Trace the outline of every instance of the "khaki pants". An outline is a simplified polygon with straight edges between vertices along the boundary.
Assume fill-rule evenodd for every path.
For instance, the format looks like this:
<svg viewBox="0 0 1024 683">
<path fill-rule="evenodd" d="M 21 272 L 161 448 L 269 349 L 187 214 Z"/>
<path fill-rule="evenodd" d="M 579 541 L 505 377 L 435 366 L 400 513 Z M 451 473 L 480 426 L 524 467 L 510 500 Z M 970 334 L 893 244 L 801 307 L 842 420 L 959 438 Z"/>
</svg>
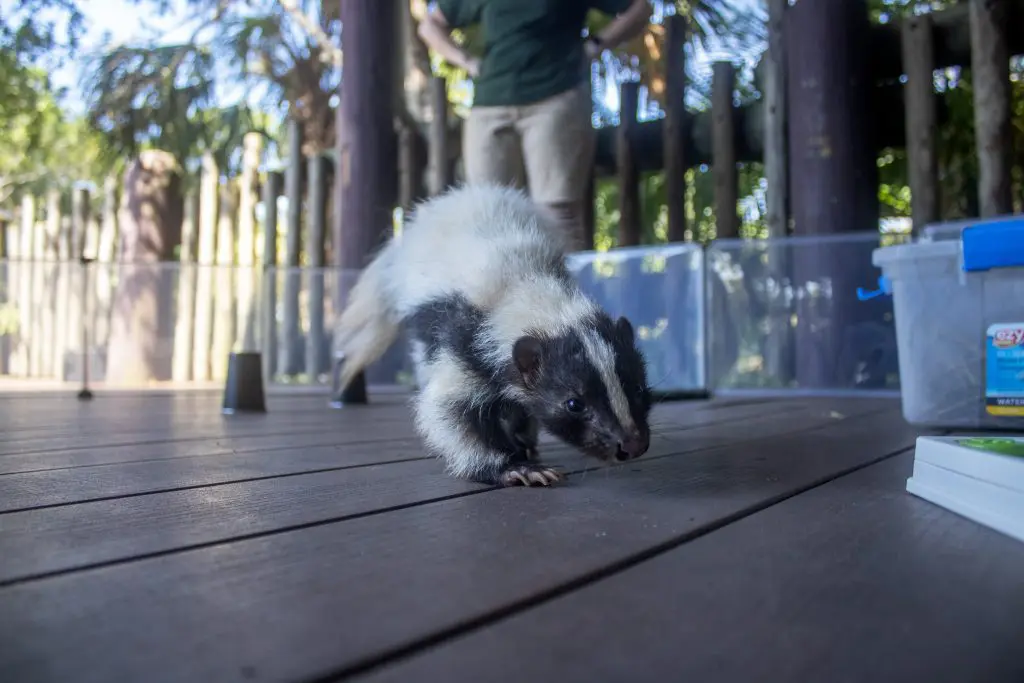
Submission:
<svg viewBox="0 0 1024 683">
<path fill-rule="evenodd" d="M 464 126 L 463 155 L 467 183 L 489 182 L 528 189 L 531 198 L 549 209 L 569 240 L 571 249 L 583 249 L 582 202 L 593 164 L 596 134 L 591 122 L 592 106 L 589 81 L 575 88 L 538 102 L 523 106 L 495 106 L 473 107 Z"/>
</svg>

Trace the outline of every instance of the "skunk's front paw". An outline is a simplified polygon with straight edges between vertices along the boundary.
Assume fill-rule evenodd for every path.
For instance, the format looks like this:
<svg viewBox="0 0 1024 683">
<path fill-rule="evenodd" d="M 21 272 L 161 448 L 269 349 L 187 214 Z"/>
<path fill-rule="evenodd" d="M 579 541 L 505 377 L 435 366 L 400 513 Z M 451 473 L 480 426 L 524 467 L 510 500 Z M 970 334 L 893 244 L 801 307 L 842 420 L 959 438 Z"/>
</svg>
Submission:
<svg viewBox="0 0 1024 683">
<path fill-rule="evenodd" d="M 509 466 L 500 473 L 498 480 L 499 484 L 505 487 L 522 485 L 526 486 L 541 485 L 546 486 L 564 479 L 564 475 L 548 467 L 535 464 L 516 464 Z"/>
</svg>

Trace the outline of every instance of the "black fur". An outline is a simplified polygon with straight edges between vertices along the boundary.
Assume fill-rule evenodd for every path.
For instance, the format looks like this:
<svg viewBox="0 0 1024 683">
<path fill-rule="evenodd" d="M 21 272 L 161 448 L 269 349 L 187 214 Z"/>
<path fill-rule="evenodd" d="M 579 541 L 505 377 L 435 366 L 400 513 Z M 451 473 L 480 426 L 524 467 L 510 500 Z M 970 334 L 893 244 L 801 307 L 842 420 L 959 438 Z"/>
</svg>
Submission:
<svg viewBox="0 0 1024 683">
<path fill-rule="evenodd" d="M 468 401 L 457 402 L 450 407 L 450 413 L 454 423 L 461 425 L 489 448 L 508 456 L 504 464 L 494 463 L 477 472 L 474 478 L 481 483 L 492 484 L 497 483 L 503 471 L 510 465 L 520 465 L 528 462 L 528 452 L 516 438 L 516 430 L 505 425 L 518 425 L 528 417 L 522 406 L 501 397 L 496 397 L 475 406 Z"/>
<path fill-rule="evenodd" d="M 527 435 L 528 419 L 535 418 L 554 436 L 601 459 L 615 458 L 619 443 L 631 436 L 622 433 L 600 374 L 587 357 L 580 329 L 555 337 L 540 329 L 529 333 L 530 338 L 517 345 L 517 352 L 495 367 L 484 353 L 486 314 L 459 295 L 428 302 L 417 309 L 405 322 L 412 337 L 424 345 L 427 363 L 435 360 L 442 349 L 451 352 L 481 380 L 473 395 L 451 406 L 452 418 L 494 451 L 508 455 L 505 464 L 495 463 L 473 477 L 479 481 L 495 484 L 507 468 L 521 465 L 536 445 Z M 624 317 L 616 320 L 602 313 L 583 323 L 611 345 L 616 355 L 615 373 L 627 398 L 634 421 L 640 427 L 643 440 L 648 438 L 647 420 L 651 402 L 643 357 L 636 347 L 632 327 Z M 523 406 L 501 395 L 510 382 L 523 387 L 530 398 Z"/>
<path fill-rule="evenodd" d="M 640 439 L 649 439 L 648 417 L 651 406 L 650 391 L 647 383 L 645 362 L 635 343 L 632 327 L 624 317 L 615 322 L 603 312 L 582 327 L 564 336 L 544 337 L 538 332 L 533 334 L 541 341 L 542 361 L 534 377 L 529 378 L 533 399 L 526 408 L 556 437 L 603 460 L 614 456 L 619 442 L 627 436 L 618 432 L 619 425 L 612 409 L 607 391 L 598 371 L 590 362 L 586 354 L 580 332 L 585 328 L 593 329 L 615 349 L 616 363 L 615 372 L 628 401 L 632 417 L 640 429 Z M 583 411 L 573 412 L 566 403 L 569 399 L 582 400 Z"/>
<path fill-rule="evenodd" d="M 432 300 L 418 307 L 405 323 L 413 338 L 424 344 L 428 361 L 434 361 L 441 349 L 450 350 L 474 372 L 479 376 L 486 379 L 494 370 L 477 351 L 479 335 L 486 318 L 484 312 L 470 303 L 463 296 L 454 296 Z"/>
</svg>

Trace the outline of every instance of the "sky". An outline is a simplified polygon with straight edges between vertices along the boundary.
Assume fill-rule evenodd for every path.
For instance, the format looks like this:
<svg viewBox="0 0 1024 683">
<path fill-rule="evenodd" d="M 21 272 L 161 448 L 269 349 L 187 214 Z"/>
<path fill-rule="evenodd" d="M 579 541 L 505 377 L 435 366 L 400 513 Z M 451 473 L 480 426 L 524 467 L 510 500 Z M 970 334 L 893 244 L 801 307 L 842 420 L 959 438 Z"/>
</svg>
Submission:
<svg viewBox="0 0 1024 683">
<path fill-rule="evenodd" d="M 109 38 L 116 43 L 131 43 L 154 34 L 161 34 L 161 42 L 173 42 L 185 39 L 190 34 L 190 28 L 187 24 L 187 15 L 181 9 L 182 3 L 175 0 L 175 10 L 162 17 L 154 17 L 144 3 L 139 5 L 123 0 L 88 0 L 80 4 L 87 20 L 87 33 L 80 38 L 82 48 L 87 51 L 97 50 L 103 43 L 104 34 L 109 32 Z M 53 74 L 55 85 L 68 89 L 67 107 L 80 111 L 81 105 L 78 85 L 81 75 L 81 64 L 72 62 Z"/>
</svg>

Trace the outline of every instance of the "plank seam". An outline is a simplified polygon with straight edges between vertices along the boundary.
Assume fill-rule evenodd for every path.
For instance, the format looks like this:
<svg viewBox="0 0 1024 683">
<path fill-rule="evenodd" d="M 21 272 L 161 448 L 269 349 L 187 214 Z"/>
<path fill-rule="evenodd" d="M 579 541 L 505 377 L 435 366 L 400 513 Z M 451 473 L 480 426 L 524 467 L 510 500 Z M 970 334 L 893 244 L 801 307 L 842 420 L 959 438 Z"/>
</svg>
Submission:
<svg viewBox="0 0 1024 683">
<path fill-rule="evenodd" d="M 4 580 L 0 580 L 0 589 L 30 582 L 78 572 L 106 568 L 183 552 L 187 552 L 284 533 L 354 520 L 416 507 L 437 504 L 451 500 L 501 490 L 496 486 L 487 486 L 475 490 L 446 495 L 397 505 L 266 530 L 249 534 L 199 543 L 122 558 L 91 563 Z M 242 480 L 115 496 L 65 503 L 61 503 L 0 512 L 0 515 L 123 498 L 202 488 L 306 474 L 355 469 L 379 465 L 396 464 L 431 459 L 431 455 L 412 459 L 363 464 L 283 475 L 278 475 Z M 648 458 L 645 462 L 649 462 L 704 451 L 714 451 L 760 440 L 765 437 L 757 436 L 716 446 L 691 448 Z M 778 438 L 811 432 L 834 426 L 834 421 L 781 433 Z M 568 474 L 579 474 L 606 469 L 601 465 L 593 465 L 582 468 L 568 470 Z M 885 411 L 881 409 L 867 412 L 855 417 L 865 417 Z"/>
<path fill-rule="evenodd" d="M 361 675 L 419 654 L 423 651 L 496 623 L 632 568 L 640 564 L 762 511 L 836 480 L 914 449 L 911 445 L 882 455 L 854 466 L 848 467 L 814 481 L 791 492 L 775 496 L 686 532 L 674 538 L 553 587 L 526 598 L 379 654 L 368 657 L 328 674 L 307 679 L 304 683 L 335 683 L 346 678 Z"/>
<path fill-rule="evenodd" d="M 97 497 L 57 503 L 21 507 L 0 511 L 0 515 L 25 512 L 95 502 L 137 497 L 156 494 L 193 490 L 225 485 L 254 482 L 272 479 L 330 472 L 381 465 L 398 464 L 433 459 L 433 455 L 417 457 L 309 470 L 279 474 L 220 481 L 212 483 L 157 489 L 139 492 Z M 662 459 L 704 450 L 714 450 L 725 446 L 690 448 L 657 456 L 645 457 L 642 463 L 632 462 L 623 465 L 636 466 Z M 834 426 L 837 422 L 824 422 L 820 424 L 781 433 L 778 437 L 818 430 Z M 593 465 L 578 469 L 567 470 L 571 475 L 607 469 L 608 465 Z M 855 419 L 885 412 L 886 408 L 866 412 L 846 419 Z M 729 443 L 729 447 L 758 440 L 764 437 L 751 437 Z M 557 454 L 571 452 L 570 448 L 555 446 Z M 692 427 L 696 429 L 714 425 L 708 422 Z M 480 490 L 480 493 L 500 488 L 492 486 Z M 427 500 L 418 504 L 430 504 L 435 501 Z"/>
<path fill-rule="evenodd" d="M 0 472 L 0 477 L 18 474 L 26 474 L 106 466 L 127 465 L 138 463 L 170 461 L 225 456 L 225 452 L 183 456 L 173 456 L 162 458 L 149 458 L 118 462 L 118 461 L 35 469 Z M 391 444 L 405 442 L 413 442 L 418 446 L 419 440 L 413 435 L 402 437 L 379 439 L 368 439 L 341 443 L 305 444 L 301 448 L 315 448 L 336 445 L 341 448 L 371 444 Z M 674 434 L 724 424 L 737 418 L 733 417 L 717 419 L 680 427 L 662 429 L 656 423 L 652 430 L 653 437 Z M 50 454 L 82 450 L 82 448 L 75 447 L 42 451 L 0 454 L 0 458 Z M 286 450 L 295 450 L 295 446 L 290 445 L 277 447 L 232 450 L 230 454 L 245 454 L 268 453 Z M 782 408 L 769 412 L 764 416 L 779 415 L 799 411 L 800 406 Z M 148 442 L 138 442 L 129 444 L 89 446 L 84 449 L 97 449 L 143 445 Z M 552 444 L 548 452 L 554 451 L 560 453 L 569 448 L 558 444 Z M 213 437 L 219 439 L 230 439 L 230 437 Z"/>
</svg>

